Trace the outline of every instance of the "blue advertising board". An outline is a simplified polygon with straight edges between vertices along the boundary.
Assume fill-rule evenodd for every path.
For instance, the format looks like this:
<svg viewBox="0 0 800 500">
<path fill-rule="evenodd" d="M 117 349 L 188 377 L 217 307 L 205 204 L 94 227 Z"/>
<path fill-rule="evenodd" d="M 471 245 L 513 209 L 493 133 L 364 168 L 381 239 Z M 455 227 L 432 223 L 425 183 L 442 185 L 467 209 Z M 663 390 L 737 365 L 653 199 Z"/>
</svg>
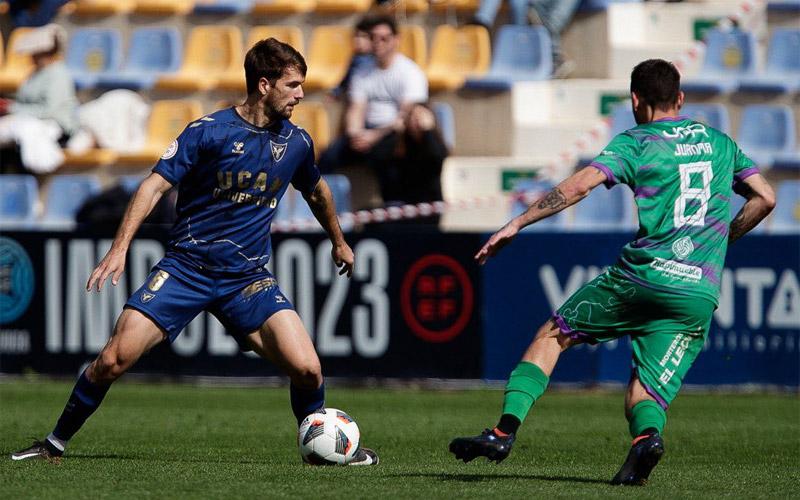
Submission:
<svg viewBox="0 0 800 500">
<path fill-rule="evenodd" d="M 729 251 L 723 276 L 720 302 L 704 349 L 685 380 L 687 384 L 723 385 L 749 383 L 797 387 L 800 383 L 800 240 L 796 235 L 775 236 L 749 235 L 732 245 Z M 571 293 L 615 262 L 619 251 L 630 238 L 630 234 L 572 234 L 524 233 L 484 267 L 482 279 L 483 293 L 483 362 L 485 379 L 504 380 L 516 364 L 538 328 Z M 553 375 L 553 382 L 593 383 L 598 382 L 626 382 L 630 374 L 630 345 L 627 337 L 616 341 L 596 346 L 583 345 L 563 354 Z"/>
</svg>

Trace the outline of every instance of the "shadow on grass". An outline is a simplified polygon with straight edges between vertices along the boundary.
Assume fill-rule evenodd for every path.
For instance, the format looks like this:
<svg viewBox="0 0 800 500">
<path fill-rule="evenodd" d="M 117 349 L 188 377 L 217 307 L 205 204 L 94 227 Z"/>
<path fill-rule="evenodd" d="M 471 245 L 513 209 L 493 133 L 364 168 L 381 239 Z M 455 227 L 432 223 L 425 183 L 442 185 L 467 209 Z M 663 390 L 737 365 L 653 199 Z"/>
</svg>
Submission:
<svg viewBox="0 0 800 500">
<path fill-rule="evenodd" d="M 438 479 L 442 481 L 475 482 L 489 481 L 516 480 L 531 480 L 550 481 L 580 483 L 609 484 L 609 480 L 563 476 L 526 475 L 522 474 L 472 474 L 450 473 L 400 473 L 388 475 L 394 477 L 414 477 Z"/>
</svg>

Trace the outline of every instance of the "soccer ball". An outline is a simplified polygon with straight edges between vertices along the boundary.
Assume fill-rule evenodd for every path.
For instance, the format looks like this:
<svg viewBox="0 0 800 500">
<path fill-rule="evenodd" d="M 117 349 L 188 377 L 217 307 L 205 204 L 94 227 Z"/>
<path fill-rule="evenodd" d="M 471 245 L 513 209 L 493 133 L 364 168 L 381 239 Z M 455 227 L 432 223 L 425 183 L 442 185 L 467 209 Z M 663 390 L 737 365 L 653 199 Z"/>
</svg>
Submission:
<svg viewBox="0 0 800 500">
<path fill-rule="evenodd" d="M 304 462 L 315 465 L 344 465 L 350 462 L 358 449 L 360 437 L 360 432 L 356 423 L 349 415 L 342 411 L 334 408 L 325 408 L 307 416 L 301 423 L 298 432 L 298 444 L 301 456 Z"/>
</svg>

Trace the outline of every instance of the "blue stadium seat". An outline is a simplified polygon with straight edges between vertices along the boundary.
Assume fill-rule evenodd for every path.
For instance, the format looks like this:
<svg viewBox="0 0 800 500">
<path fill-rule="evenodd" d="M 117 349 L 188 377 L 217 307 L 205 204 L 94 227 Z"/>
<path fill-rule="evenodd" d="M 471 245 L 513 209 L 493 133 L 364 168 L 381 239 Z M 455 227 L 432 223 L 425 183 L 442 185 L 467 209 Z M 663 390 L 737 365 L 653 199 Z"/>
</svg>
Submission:
<svg viewBox="0 0 800 500">
<path fill-rule="evenodd" d="M 779 184 L 776 192 L 777 204 L 772 214 L 771 231 L 778 233 L 800 233 L 800 180 L 785 180 Z"/>
<path fill-rule="evenodd" d="M 630 101 L 627 101 L 613 106 L 610 113 L 611 122 L 610 135 L 611 138 L 627 130 L 637 126 L 632 110 Z"/>
<path fill-rule="evenodd" d="M 790 155 L 795 154 L 796 141 L 794 117 L 792 110 L 789 106 L 765 105 L 750 105 L 744 107 L 737 136 L 737 141 L 745 154 L 755 161 L 758 166 L 766 168 L 772 167 L 777 155 Z"/>
<path fill-rule="evenodd" d="M 35 209 L 38 196 L 38 184 L 35 177 L 28 175 L 0 175 L 0 226 L 16 225 L 26 225 L 35 222 Z"/>
<path fill-rule="evenodd" d="M 452 151 L 455 147 L 456 134 L 454 113 L 452 108 L 448 103 L 438 102 L 431 105 L 436 119 L 437 126 L 448 149 Z"/>
<path fill-rule="evenodd" d="M 255 4 L 255 0 L 196 0 L 193 13 L 198 14 L 229 15 L 237 14 L 250 11 Z"/>
<path fill-rule="evenodd" d="M 747 200 L 743 197 L 733 192 L 729 206 L 730 208 L 730 215 L 732 221 L 736 216 L 743 206 Z M 747 233 L 759 234 L 766 233 L 767 221 L 763 221 L 750 231 Z"/>
<path fill-rule="evenodd" d="M 337 215 L 346 212 L 350 212 L 352 208 L 351 197 L 351 184 L 346 176 L 339 174 L 329 174 L 322 176 L 328 184 L 333 196 L 336 206 Z M 314 216 L 305 200 L 299 192 L 294 192 L 294 197 L 292 201 L 290 219 L 314 220 Z M 352 229 L 352 225 L 346 227 L 343 223 L 342 228 L 346 232 Z M 282 217 L 287 216 L 283 213 Z M 316 227 L 321 230 L 319 226 Z"/>
<path fill-rule="evenodd" d="M 606 10 L 611 4 L 620 3 L 638 3 L 644 0 L 583 0 L 579 6 L 577 11 L 589 13 L 601 11 Z"/>
<path fill-rule="evenodd" d="M 682 91 L 698 93 L 721 93 L 733 91 L 738 87 L 740 78 L 755 75 L 756 53 L 756 39 L 753 33 L 738 30 L 726 31 L 714 29 L 708 32 L 706 39 L 706 53 L 699 76 L 682 82 Z"/>
<path fill-rule="evenodd" d="M 133 193 L 136 191 L 146 176 L 132 174 L 130 175 L 123 175 L 118 178 L 118 185 L 122 187 L 126 192 Z"/>
<path fill-rule="evenodd" d="M 542 180 L 530 179 L 523 179 L 515 183 L 513 191 L 514 198 L 512 203 L 511 212 L 511 217 L 515 217 L 525 212 L 532 202 L 536 199 L 552 190 L 556 186 L 551 182 Z M 565 229 L 567 220 L 567 214 L 565 210 L 560 212 L 526 227 L 523 231 L 560 231 Z"/>
<path fill-rule="evenodd" d="M 800 90 L 800 28 L 776 28 L 770 38 L 765 73 L 759 76 L 744 78 L 739 85 L 739 91 L 750 92 L 785 93 Z"/>
<path fill-rule="evenodd" d="M 106 88 L 124 88 L 136 90 L 152 88 L 155 82 L 161 75 L 177 71 L 180 66 L 183 52 L 181 35 L 177 28 L 171 27 L 161 28 L 138 28 L 133 31 L 125 64 L 121 71 L 110 74 L 103 74 L 98 79 L 96 86 Z"/>
<path fill-rule="evenodd" d="M 589 195 L 574 206 L 574 217 L 571 229 L 575 231 L 610 231 L 631 230 L 635 228 L 634 205 L 630 189 L 624 186 L 620 186 L 610 189 L 606 189 L 601 186 L 591 191 Z"/>
<path fill-rule="evenodd" d="M 478 78 L 468 78 L 465 83 L 464 88 L 494 90 L 509 90 L 516 81 L 532 81 L 549 79 L 552 72 L 552 53 L 550 36 L 544 26 L 525 26 L 507 25 L 501 27 L 495 39 L 495 46 L 490 68 L 487 74 Z"/>
<path fill-rule="evenodd" d="M 713 103 L 707 104 L 685 104 L 681 110 L 681 114 L 697 121 L 701 122 L 726 134 L 730 134 L 730 120 L 728 110 L 723 104 Z"/>
<path fill-rule="evenodd" d="M 800 13 L 800 0 L 770 0 L 767 4 L 768 11 L 779 13 L 787 12 L 788 13 Z"/>
<path fill-rule="evenodd" d="M 52 178 L 48 191 L 43 222 L 65 224 L 74 223 L 76 213 L 88 198 L 100 192 L 102 186 L 95 175 L 57 175 Z"/>
<path fill-rule="evenodd" d="M 120 68 L 122 58 L 121 39 L 119 31 L 112 29 L 90 28 L 83 28 L 73 31 L 66 52 L 66 64 L 72 75 L 78 89 L 94 87 L 100 75 L 116 72 Z"/>
</svg>

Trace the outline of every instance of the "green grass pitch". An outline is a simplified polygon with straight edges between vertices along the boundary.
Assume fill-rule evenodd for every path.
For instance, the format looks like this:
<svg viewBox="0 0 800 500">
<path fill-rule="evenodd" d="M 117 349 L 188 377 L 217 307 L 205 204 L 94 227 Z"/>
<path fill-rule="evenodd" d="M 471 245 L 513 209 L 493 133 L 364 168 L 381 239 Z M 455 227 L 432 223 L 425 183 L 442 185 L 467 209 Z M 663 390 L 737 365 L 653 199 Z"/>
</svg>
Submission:
<svg viewBox="0 0 800 500">
<path fill-rule="evenodd" d="M 499 466 L 480 459 L 465 465 L 447 453 L 447 444 L 453 436 L 473 434 L 494 423 L 503 393 L 497 390 L 434 391 L 391 389 L 351 389 L 334 387 L 328 391 L 328 405 L 348 411 L 360 424 L 364 444 L 379 451 L 382 463 L 376 467 L 315 467 L 301 465 L 295 443 L 295 431 L 286 389 L 210 387 L 120 382 L 111 390 L 102 407 L 72 441 L 68 454 L 59 466 L 43 462 L 11 462 L 6 455 L 51 430 L 72 385 L 67 383 L 0 381 L 0 482 L 0 498 L 349 498 L 552 498 L 556 497 L 737 498 L 797 498 L 800 466 L 800 399 L 794 395 L 681 395 L 671 408 L 665 435 L 667 453 L 644 488 L 613 487 L 607 484 L 627 453 L 629 440 L 622 412 L 622 394 L 613 392 L 554 392 L 546 395 L 533 410 L 510 457 Z"/>
</svg>

